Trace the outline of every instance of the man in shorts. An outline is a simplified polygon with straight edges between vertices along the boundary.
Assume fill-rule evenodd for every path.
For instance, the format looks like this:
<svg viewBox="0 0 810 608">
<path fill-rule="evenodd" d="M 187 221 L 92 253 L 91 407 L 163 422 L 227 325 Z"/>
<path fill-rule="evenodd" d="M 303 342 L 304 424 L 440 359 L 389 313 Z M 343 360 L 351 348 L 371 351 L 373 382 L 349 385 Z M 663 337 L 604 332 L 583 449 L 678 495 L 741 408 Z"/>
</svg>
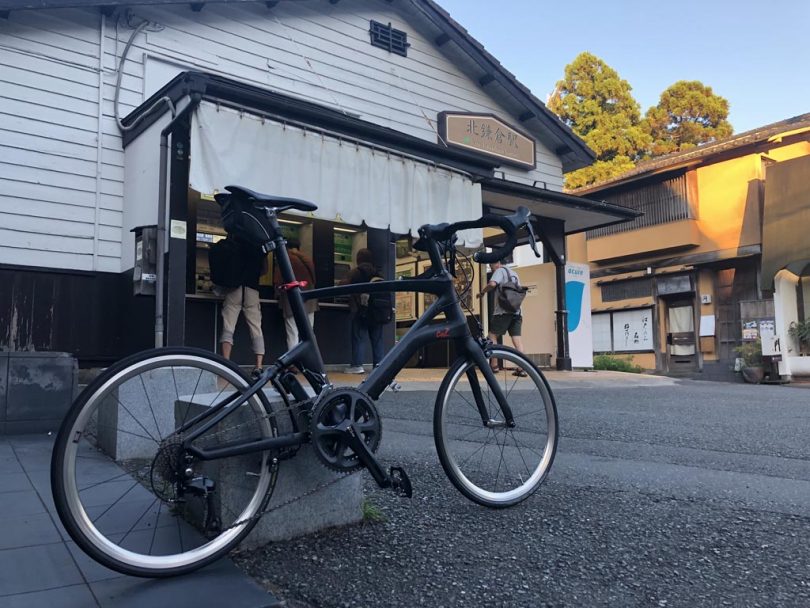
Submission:
<svg viewBox="0 0 810 608">
<path fill-rule="evenodd" d="M 523 346 L 521 337 L 522 323 L 521 309 L 514 313 L 505 311 L 500 305 L 499 298 L 494 297 L 494 308 L 489 327 L 489 339 L 496 343 L 498 338 L 508 333 L 515 349 L 523 353 Z M 489 282 L 477 296 L 481 299 L 488 293 L 497 289 L 500 284 L 513 280 L 519 284 L 519 279 L 516 273 L 504 265 L 502 260 L 491 264 L 492 275 Z M 493 371 L 499 371 L 497 359 L 492 359 L 491 364 Z"/>
</svg>

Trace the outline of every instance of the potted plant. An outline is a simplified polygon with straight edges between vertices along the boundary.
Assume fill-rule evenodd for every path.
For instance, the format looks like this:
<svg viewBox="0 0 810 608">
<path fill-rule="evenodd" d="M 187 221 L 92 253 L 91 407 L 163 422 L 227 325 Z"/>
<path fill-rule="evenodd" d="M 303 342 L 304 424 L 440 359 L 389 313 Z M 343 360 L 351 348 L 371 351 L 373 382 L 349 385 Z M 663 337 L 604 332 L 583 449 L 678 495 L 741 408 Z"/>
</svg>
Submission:
<svg viewBox="0 0 810 608">
<path fill-rule="evenodd" d="M 739 354 L 743 361 L 741 372 L 744 380 L 750 383 L 759 384 L 764 377 L 764 368 L 762 362 L 762 353 L 761 342 L 758 338 L 756 341 L 751 341 L 745 342 L 734 350 Z"/>
<path fill-rule="evenodd" d="M 796 340 L 799 346 L 800 355 L 805 355 L 810 354 L 810 320 L 806 320 L 804 321 L 795 321 L 791 323 L 788 329 L 789 335 Z"/>
</svg>

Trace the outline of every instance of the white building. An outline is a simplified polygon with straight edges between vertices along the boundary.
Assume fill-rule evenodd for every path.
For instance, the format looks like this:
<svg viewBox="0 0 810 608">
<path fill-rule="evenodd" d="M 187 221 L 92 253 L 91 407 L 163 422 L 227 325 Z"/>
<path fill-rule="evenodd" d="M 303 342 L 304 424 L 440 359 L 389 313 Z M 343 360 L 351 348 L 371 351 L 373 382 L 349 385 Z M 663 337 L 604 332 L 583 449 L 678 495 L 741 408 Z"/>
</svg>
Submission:
<svg viewBox="0 0 810 608">
<path fill-rule="evenodd" d="M 391 274 L 397 265 L 393 243 L 422 223 L 460 219 L 526 204 L 534 211 L 552 257 L 565 262 L 564 235 L 633 216 L 627 210 L 561 194 L 563 172 L 588 165 L 594 157 L 585 145 L 454 20 L 431 0 L 372 0 L 173 3 L 78 0 L 0 0 L 0 326 L 0 349 L 70 350 L 87 363 L 106 361 L 154 344 L 154 298 L 132 296 L 135 226 L 166 223 L 166 343 L 215 347 L 218 300 L 207 291 L 204 243 L 217 232 L 207 197 L 227 182 L 313 200 L 322 207 L 315 217 L 288 220 L 316 261 L 319 286 L 330 285 L 343 270 L 345 251 L 368 245 Z M 342 303 L 324 304 L 315 328 L 327 362 L 343 362 Z M 267 286 L 265 333 L 271 355 L 283 344 L 272 292 Z M 167 189 L 160 189 L 161 131 L 171 124 L 166 133 Z M 564 365 L 567 347 L 561 334 L 556 355 Z M 158 221 L 160 196 L 165 196 L 166 216 Z M 468 135 L 453 132 L 467 124 Z"/>
</svg>

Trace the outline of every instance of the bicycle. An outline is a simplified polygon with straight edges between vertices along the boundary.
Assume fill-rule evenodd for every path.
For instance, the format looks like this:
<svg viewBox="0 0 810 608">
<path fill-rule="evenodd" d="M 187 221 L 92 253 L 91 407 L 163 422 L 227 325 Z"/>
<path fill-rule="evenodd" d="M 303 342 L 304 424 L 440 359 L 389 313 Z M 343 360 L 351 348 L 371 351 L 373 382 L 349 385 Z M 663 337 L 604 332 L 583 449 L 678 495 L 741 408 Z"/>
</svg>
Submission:
<svg viewBox="0 0 810 608">
<path fill-rule="evenodd" d="M 55 506 L 64 526 L 77 545 L 101 564 L 130 576 L 163 577 L 187 573 L 218 559 L 241 541 L 268 509 L 281 463 L 309 443 L 322 464 L 345 475 L 367 468 L 378 485 L 410 497 L 411 482 L 402 467 L 383 468 L 374 455 L 381 440 L 382 424 L 375 404 L 416 350 L 435 340 L 453 340 L 459 354 L 441 383 L 434 406 L 433 429 L 439 460 L 450 481 L 467 498 L 486 507 L 500 508 L 515 505 L 534 493 L 544 481 L 554 460 L 558 438 L 557 415 L 553 394 L 542 372 L 522 353 L 487 341 L 479 325 L 475 336 L 467 322 L 453 280 L 456 264 L 456 231 L 473 228 L 498 227 L 506 233 L 507 243 L 492 253 L 477 252 L 472 258 L 481 264 L 504 258 L 516 245 L 518 231 L 525 227 L 537 255 L 528 209 L 522 207 L 511 216 L 488 215 L 473 221 L 421 226 L 415 247 L 429 254 L 431 269 L 413 279 L 347 285 L 303 291 L 292 270 L 277 218 L 285 210 L 315 211 L 313 203 L 261 194 L 229 185 L 230 196 L 250 202 L 267 219 L 262 248 L 275 252 L 301 340 L 253 381 L 233 363 L 212 352 L 180 346 L 139 352 L 111 366 L 86 387 L 70 408 L 56 438 L 50 469 Z M 357 388 L 335 387 L 329 382 L 303 300 L 374 291 L 418 291 L 436 295 L 436 299 L 407 333 Z M 499 375 L 488 364 L 491 358 L 508 361 L 520 373 Z M 438 324 L 430 324 L 442 312 L 446 317 Z M 281 407 L 272 405 L 270 396 L 281 400 Z M 306 390 L 295 369 L 310 386 Z"/>
</svg>

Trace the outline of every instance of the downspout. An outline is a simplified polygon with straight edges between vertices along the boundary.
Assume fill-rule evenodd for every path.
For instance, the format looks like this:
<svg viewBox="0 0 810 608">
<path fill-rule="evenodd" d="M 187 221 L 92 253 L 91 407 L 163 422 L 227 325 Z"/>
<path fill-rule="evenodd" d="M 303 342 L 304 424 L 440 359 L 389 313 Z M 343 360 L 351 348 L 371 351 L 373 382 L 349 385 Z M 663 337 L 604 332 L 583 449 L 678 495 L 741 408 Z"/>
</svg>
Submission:
<svg viewBox="0 0 810 608">
<path fill-rule="evenodd" d="M 97 119 L 97 135 L 95 195 L 94 224 L 93 236 L 94 234 L 92 269 L 94 271 L 98 270 L 99 234 L 100 218 L 100 203 L 103 162 L 103 105 L 104 71 L 106 16 L 102 11 L 100 17 L 98 72 Z"/>
<path fill-rule="evenodd" d="M 192 94 L 190 103 L 184 109 L 174 116 L 167 126 L 161 131 L 159 169 L 159 193 L 156 244 L 157 258 L 156 262 L 155 321 L 155 346 L 161 348 L 164 344 L 164 288 L 166 229 L 166 207 L 168 184 L 168 144 L 169 136 L 177 122 L 189 115 L 199 104 L 203 97 L 199 94 Z"/>
</svg>

